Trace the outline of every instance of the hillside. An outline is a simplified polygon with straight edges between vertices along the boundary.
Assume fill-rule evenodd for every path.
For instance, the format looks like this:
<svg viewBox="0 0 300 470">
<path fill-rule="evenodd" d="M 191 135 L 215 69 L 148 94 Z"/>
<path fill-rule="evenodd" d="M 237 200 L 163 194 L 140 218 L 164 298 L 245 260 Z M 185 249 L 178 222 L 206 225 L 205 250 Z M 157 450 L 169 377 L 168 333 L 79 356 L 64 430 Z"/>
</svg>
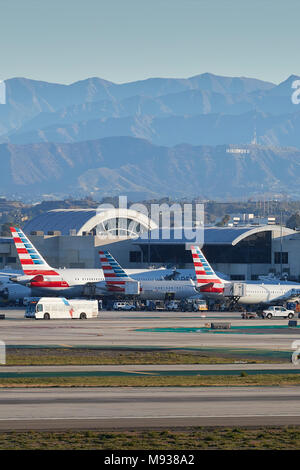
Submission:
<svg viewBox="0 0 300 470">
<path fill-rule="evenodd" d="M 243 155 L 226 153 L 227 146 L 195 146 L 184 144 L 172 147 L 156 146 L 145 140 L 127 137 L 115 137 L 70 144 L 46 143 L 22 145 L 4 144 L 0 145 L 0 181 L 2 194 L 12 194 L 12 187 L 16 193 L 28 198 L 31 194 L 90 195 L 100 197 L 107 195 L 128 194 L 133 200 L 170 195 L 172 197 L 188 197 L 199 196 L 205 198 L 237 198 L 265 193 L 274 194 L 285 192 L 292 196 L 300 196 L 300 150 L 293 148 L 274 148 L 252 145 L 246 146 L 250 153 Z"/>
<path fill-rule="evenodd" d="M 250 78 L 238 77 L 234 78 L 217 76 L 212 74 L 203 74 L 186 79 L 173 79 L 157 78 L 122 84 L 116 84 L 96 77 L 65 85 L 31 80 L 24 78 L 16 78 L 5 80 L 6 88 L 6 104 L 0 106 L 0 136 L 13 135 L 16 131 L 23 133 L 32 130 L 38 131 L 50 125 L 59 124 L 63 115 L 63 120 L 68 123 L 72 123 L 97 118 L 119 117 L 149 114 L 159 115 L 172 114 L 195 114 L 195 106 L 200 109 L 196 113 L 207 112 L 212 108 L 212 112 L 223 112 L 237 105 L 237 112 L 252 109 L 244 105 L 252 94 L 269 92 L 275 86 L 270 83 Z M 196 103 L 193 93 L 199 92 Z M 200 102 L 203 102 L 201 111 Z"/>
<path fill-rule="evenodd" d="M 276 194 L 284 192 L 298 198 L 300 143 L 300 107 L 292 103 L 292 83 L 299 77 L 293 75 L 278 85 L 247 77 L 224 77 L 206 73 L 185 79 L 154 78 L 123 84 L 113 83 L 96 77 L 65 85 L 18 78 L 6 80 L 7 97 L 6 104 L 0 106 L 0 173 L 1 195 L 36 198 L 46 194 L 57 197 L 90 195 L 95 196 L 127 194 L 136 199 L 166 196 L 176 197 L 233 198 L 255 196 L 264 193 Z M 225 153 L 229 145 L 241 145 L 251 152 L 244 155 Z M 255 131 L 258 145 L 251 145 Z"/>
</svg>

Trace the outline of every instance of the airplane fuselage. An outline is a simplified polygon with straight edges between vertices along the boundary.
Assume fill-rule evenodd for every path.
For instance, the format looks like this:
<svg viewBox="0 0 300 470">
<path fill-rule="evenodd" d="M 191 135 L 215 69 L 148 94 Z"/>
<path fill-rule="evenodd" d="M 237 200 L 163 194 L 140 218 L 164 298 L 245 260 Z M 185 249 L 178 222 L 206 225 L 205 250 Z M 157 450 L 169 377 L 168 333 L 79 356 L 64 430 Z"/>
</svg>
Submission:
<svg viewBox="0 0 300 470">
<path fill-rule="evenodd" d="M 277 284 L 239 283 L 245 285 L 245 295 L 235 296 L 237 301 L 239 304 L 266 304 L 277 301 L 287 300 L 295 296 L 295 291 L 299 290 L 299 297 L 300 295 L 300 284 Z M 220 299 L 224 300 L 234 296 L 230 296 L 228 291 L 224 294 L 224 288 L 216 287 L 200 290 L 204 297 L 212 299 Z M 229 284 L 227 281 L 225 284 Z"/>
<path fill-rule="evenodd" d="M 261 284 L 257 285 L 248 283 L 246 287 L 247 293 L 246 295 L 239 298 L 238 302 L 242 304 L 250 304 L 269 303 L 282 300 L 288 300 L 292 295 L 292 290 L 297 288 L 300 292 L 300 285 L 294 285 L 290 284 L 286 285 L 282 284 Z"/>
<path fill-rule="evenodd" d="M 58 276 L 47 279 L 47 275 L 40 278 L 36 277 L 30 284 L 33 296 L 43 296 L 47 295 L 62 296 L 69 298 L 83 295 L 86 284 L 96 284 L 98 289 L 102 290 L 103 295 L 107 295 L 106 283 L 102 269 L 56 269 Z M 144 300 L 164 300 L 167 294 L 171 294 L 172 298 L 179 299 L 197 295 L 194 285 L 190 281 L 185 279 L 175 280 L 164 280 L 163 277 L 169 270 L 132 270 L 125 270 L 135 280 L 139 280 L 141 289 L 140 298 Z"/>
</svg>

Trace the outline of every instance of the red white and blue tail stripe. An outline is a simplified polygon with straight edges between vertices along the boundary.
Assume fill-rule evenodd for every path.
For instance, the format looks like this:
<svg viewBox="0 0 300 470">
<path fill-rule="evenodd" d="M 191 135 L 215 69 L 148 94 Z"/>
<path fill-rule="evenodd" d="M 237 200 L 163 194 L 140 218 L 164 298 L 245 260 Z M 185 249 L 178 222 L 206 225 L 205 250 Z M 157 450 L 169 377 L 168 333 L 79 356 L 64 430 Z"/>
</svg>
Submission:
<svg viewBox="0 0 300 470">
<path fill-rule="evenodd" d="M 101 265 L 103 271 L 106 284 L 108 290 L 114 292 L 125 292 L 125 283 L 132 280 L 120 265 L 113 257 L 108 251 L 99 251 Z"/>
<path fill-rule="evenodd" d="M 33 245 L 22 231 L 20 228 L 10 227 L 13 238 L 23 271 L 25 275 L 32 276 L 30 283 L 31 287 L 69 287 L 67 282 L 62 279 L 60 274 L 49 265 Z"/>
<path fill-rule="evenodd" d="M 13 227 L 10 228 L 13 237 L 16 248 L 24 274 L 31 275 L 41 274 L 54 275 L 58 275 L 58 273 L 52 269 L 36 249 L 22 231 L 23 230 Z"/>
<path fill-rule="evenodd" d="M 197 283 L 197 287 L 199 287 L 202 292 L 223 292 L 224 286 L 223 280 L 218 277 L 206 259 L 198 246 L 191 246 L 193 261 L 195 269 Z"/>
</svg>

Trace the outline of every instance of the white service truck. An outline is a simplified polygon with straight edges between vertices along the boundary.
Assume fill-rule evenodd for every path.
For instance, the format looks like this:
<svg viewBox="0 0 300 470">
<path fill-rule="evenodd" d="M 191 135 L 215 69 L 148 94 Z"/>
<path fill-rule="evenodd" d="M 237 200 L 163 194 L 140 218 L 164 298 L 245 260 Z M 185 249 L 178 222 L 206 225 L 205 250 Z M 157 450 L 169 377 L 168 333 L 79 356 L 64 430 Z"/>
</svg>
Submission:
<svg viewBox="0 0 300 470">
<path fill-rule="evenodd" d="M 292 310 L 286 309 L 285 307 L 281 306 L 271 306 L 263 310 L 262 313 L 263 318 L 267 318 L 270 319 L 273 317 L 282 317 L 292 319 L 294 316 L 294 311 Z"/>
<path fill-rule="evenodd" d="M 113 305 L 113 310 L 122 310 L 131 311 L 136 310 L 136 306 L 133 304 L 128 302 L 122 301 L 115 301 Z"/>
<path fill-rule="evenodd" d="M 61 297 L 43 297 L 36 301 L 29 302 L 26 309 L 25 316 L 27 318 L 43 319 L 47 320 L 52 319 L 79 319 L 96 318 L 98 315 L 98 304 L 97 300 L 70 299 L 71 300 Z"/>
</svg>

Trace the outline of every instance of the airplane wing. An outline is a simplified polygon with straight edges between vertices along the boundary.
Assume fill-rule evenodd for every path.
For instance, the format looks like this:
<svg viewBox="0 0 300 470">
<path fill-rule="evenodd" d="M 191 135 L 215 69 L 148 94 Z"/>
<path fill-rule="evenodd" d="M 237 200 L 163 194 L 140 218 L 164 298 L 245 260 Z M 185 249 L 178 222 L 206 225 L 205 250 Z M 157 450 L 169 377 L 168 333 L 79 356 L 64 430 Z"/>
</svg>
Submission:
<svg viewBox="0 0 300 470">
<path fill-rule="evenodd" d="M 284 294 L 279 298 L 282 300 L 290 300 L 294 298 L 299 298 L 300 296 L 300 289 L 290 289 L 289 291 Z"/>
</svg>

